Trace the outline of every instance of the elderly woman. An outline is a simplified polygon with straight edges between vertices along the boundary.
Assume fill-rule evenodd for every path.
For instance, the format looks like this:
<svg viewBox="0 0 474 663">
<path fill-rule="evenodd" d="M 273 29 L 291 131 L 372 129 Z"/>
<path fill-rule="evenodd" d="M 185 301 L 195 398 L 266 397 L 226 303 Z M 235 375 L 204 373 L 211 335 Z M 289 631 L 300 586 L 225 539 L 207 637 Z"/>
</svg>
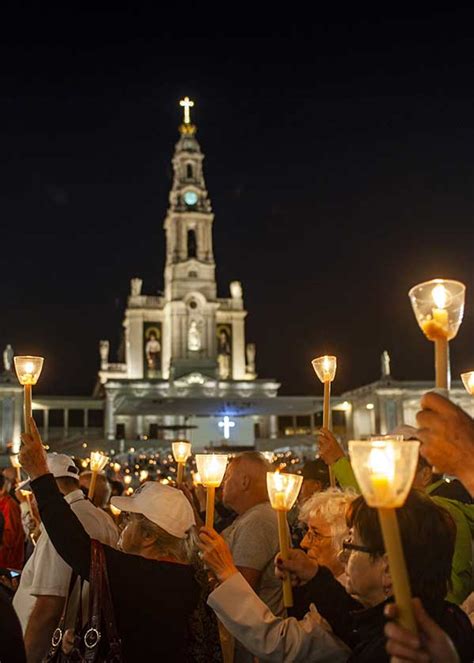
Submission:
<svg viewBox="0 0 474 663">
<path fill-rule="evenodd" d="M 212 530 L 201 531 L 201 547 L 207 564 L 212 568 L 221 584 L 210 596 L 209 603 L 228 630 L 259 658 L 269 661 L 300 661 L 313 662 L 346 660 L 359 663 L 372 662 L 388 663 L 389 657 L 385 650 L 384 610 L 392 595 L 392 582 L 376 510 L 367 506 L 362 497 L 358 497 L 348 508 L 348 522 L 351 532 L 350 539 L 343 544 L 343 560 L 347 577 L 347 591 L 326 568 L 300 550 L 292 550 L 286 563 L 279 559 L 279 573 L 289 573 L 296 584 L 295 601 L 297 606 L 314 604 L 333 629 L 333 635 L 307 617 L 302 621 L 276 618 L 257 598 L 239 575 L 224 544 Z M 458 607 L 445 601 L 449 581 L 455 534 L 455 526 L 449 514 L 419 492 L 412 491 L 403 507 L 397 510 L 412 592 L 421 599 L 431 616 L 450 637 L 462 662 L 472 662 L 473 632 L 468 619 Z"/>
<path fill-rule="evenodd" d="M 128 523 L 122 533 L 119 544 L 122 552 L 103 545 L 118 633 L 122 640 L 123 661 L 186 661 L 187 638 L 190 619 L 198 603 L 200 591 L 193 568 L 190 564 L 191 533 L 195 523 L 192 508 L 181 491 L 150 481 L 131 497 L 113 498 L 116 506 L 129 513 Z M 21 462 L 31 479 L 31 487 L 36 497 L 43 523 L 57 551 L 82 579 L 89 579 L 91 556 L 91 541 L 83 527 L 62 497 L 52 476 L 49 472 L 41 440 L 33 419 L 30 419 L 32 435 L 22 435 L 23 445 L 20 455 Z"/>
</svg>

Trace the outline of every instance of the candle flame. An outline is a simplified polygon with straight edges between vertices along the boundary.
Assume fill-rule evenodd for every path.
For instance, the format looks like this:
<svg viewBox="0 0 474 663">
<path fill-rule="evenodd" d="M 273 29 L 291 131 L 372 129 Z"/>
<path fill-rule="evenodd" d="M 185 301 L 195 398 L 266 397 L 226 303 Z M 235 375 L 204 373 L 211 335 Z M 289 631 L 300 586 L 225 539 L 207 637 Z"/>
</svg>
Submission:
<svg viewBox="0 0 474 663">
<path fill-rule="evenodd" d="M 448 297 L 448 292 L 443 284 L 438 284 L 433 288 L 432 293 L 433 300 L 435 304 L 438 309 L 442 309 L 446 308 Z"/>
<path fill-rule="evenodd" d="M 380 447 L 374 447 L 371 451 L 368 460 L 368 465 L 373 475 L 385 476 L 388 480 L 393 481 L 395 470 L 394 455 L 392 447 L 388 445 L 384 445 Z"/>
</svg>

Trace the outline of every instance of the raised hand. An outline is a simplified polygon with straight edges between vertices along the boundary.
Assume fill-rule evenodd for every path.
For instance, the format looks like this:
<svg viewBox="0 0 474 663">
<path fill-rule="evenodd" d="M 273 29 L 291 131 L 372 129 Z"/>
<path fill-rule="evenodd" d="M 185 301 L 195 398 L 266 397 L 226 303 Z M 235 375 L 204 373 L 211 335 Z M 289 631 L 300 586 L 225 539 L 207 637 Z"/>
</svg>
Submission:
<svg viewBox="0 0 474 663">
<path fill-rule="evenodd" d="M 202 553 L 202 558 L 206 564 L 213 572 L 221 583 L 222 581 L 239 572 L 235 565 L 229 548 L 223 538 L 214 530 L 206 527 L 201 527 L 199 535 L 200 542 L 198 545 Z"/>
<path fill-rule="evenodd" d="M 44 449 L 43 444 L 34 419 L 30 417 L 30 427 L 31 433 L 21 433 L 22 444 L 19 455 L 19 460 L 22 466 L 32 480 L 50 472 L 47 465 L 46 453 Z"/>
<path fill-rule="evenodd" d="M 342 449 L 333 434 L 327 428 L 321 428 L 318 435 L 319 443 L 319 455 L 328 466 L 333 464 L 340 458 L 344 457 L 344 453 Z"/>
<path fill-rule="evenodd" d="M 459 478 L 470 492 L 474 495 L 474 421 L 469 415 L 456 405 L 437 393 L 429 392 L 422 397 L 421 404 L 422 410 L 417 413 L 418 436 L 422 444 L 420 451 L 425 458 L 440 471 L 453 475 Z"/>
<path fill-rule="evenodd" d="M 314 560 L 309 558 L 305 552 L 299 549 L 290 549 L 288 552 L 288 559 L 283 560 L 279 552 L 275 558 L 275 574 L 280 580 L 285 580 L 289 572 L 291 582 L 293 586 L 298 586 L 306 583 L 315 576 L 319 569 L 318 563 Z"/>
<path fill-rule="evenodd" d="M 419 631 L 417 636 L 392 621 L 387 623 L 385 627 L 385 633 L 387 637 L 386 650 L 391 656 L 391 662 L 406 661 L 417 663 L 459 663 L 459 657 L 450 638 L 426 613 L 419 599 L 415 598 L 413 604 L 415 617 Z M 393 604 L 388 604 L 385 609 L 385 615 L 393 620 L 397 615 L 397 606 Z"/>
</svg>

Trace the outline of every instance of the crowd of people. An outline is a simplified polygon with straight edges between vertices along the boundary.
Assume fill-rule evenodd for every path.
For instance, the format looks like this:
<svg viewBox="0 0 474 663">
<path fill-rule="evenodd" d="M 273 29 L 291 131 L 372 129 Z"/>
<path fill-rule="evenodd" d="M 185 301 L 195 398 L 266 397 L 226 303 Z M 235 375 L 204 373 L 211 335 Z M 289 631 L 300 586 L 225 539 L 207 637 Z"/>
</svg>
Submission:
<svg viewBox="0 0 474 663">
<path fill-rule="evenodd" d="M 252 451 L 237 454 L 229 463 L 217 498 L 215 528 L 203 527 L 205 504 L 202 490 L 191 482 L 158 481 L 146 475 L 135 490 L 119 476 L 98 475 L 92 502 L 87 496 L 92 476 L 66 454 L 46 453 L 33 419 L 30 434 L 23 434 L 20 461 L 29 479 L 20 486 L 8 467 L 0 476 L 0 659 L 1 663 L 71 660 L 220 662 L 273 661 L 338 662 L 431 661 L 435 663 L 471 663 L 474 659 L 473 538 L 474 524 L 474 420 L 453 403 L 433 392 L 423 396 L 416 429 L 406 426 L 393 433 L 421 441 L 420 456 L 413 486 L 397 515 L 412 594 L 417 635 L 398 624 L 391 574 L 377 513 L 363 500 L 347 454 L 331 432 L 324 428 L 319 435 L 320 458 L 304 463 L 302 489 L 288 521 L 293 546 L 283 560 L 281 556 L 276 513 L 269 504 L 265 475 L 273 468 L 262 454 Z M 281 582 L 289 578 L 293 586 L 294 606 L 285 609 Z M 329 468 L 337 480 L 337 487 L 330 487 Z"/>
</svg>

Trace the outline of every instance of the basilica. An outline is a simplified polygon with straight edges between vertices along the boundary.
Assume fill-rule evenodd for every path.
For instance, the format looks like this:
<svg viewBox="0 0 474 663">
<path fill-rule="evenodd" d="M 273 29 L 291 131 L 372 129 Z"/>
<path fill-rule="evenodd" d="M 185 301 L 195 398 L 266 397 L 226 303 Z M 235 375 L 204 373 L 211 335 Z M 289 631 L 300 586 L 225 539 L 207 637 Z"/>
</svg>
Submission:
<svg viewBox="0 0 474 663">
<path fill-rule="evenodd" d="M 166 446 L 174 439 L 185 438 L 191 441 L 194 449 L 230 447 L 267 450 L 314 446 L 314 433 L 321 424 L 322 390 L 316 379 L 314 394 L 306 396 L 279 396 L 280 385 L 275 379 L 260 377 L 257 372 L 256 345 L 246 338 L 244 292 L 241 282 L 234 281 L 226 285 L 227 296 L 219 297 L 213 246 L 214 215 L 203 169 L 204 155 L 197 139 L 197 129 L 191 119 L 192 101 L 186 97 L 180 103 L 183 115 L 172 161 L 173 179 L 163 225 L 166 247 L 162 294 L 145 294 L 140 275 L 131 275 L 129 296 L 123 319 L 125 346 L 124 362 L 115 362 L 110 356 L 108 339 L 99 341 L 100 365 L 93 396 L 41 396 L 40 384 L 33 400 L 33 412 L 45 440 L 53 449 L 77 453 L 85 444 L 107 450 L 135 447 Z M 421 395 L 432 387 L 432 383 L 397 381 L 391 375 L 389 356 L 383 353 L 380 379 L 331 399 L 333 428 L 342 440 L 387 432 L 403 422 L 413 424 Z M 21 423 L 22 390 L 12 369 L 12 349 L 9 345 L 4 354 L 4 371 L 0 376 L 0 452 L 18 446 Z M 458 381 L 454 381 L 450 397 L 474 415 L 473 402 Z"/>
</svg>

